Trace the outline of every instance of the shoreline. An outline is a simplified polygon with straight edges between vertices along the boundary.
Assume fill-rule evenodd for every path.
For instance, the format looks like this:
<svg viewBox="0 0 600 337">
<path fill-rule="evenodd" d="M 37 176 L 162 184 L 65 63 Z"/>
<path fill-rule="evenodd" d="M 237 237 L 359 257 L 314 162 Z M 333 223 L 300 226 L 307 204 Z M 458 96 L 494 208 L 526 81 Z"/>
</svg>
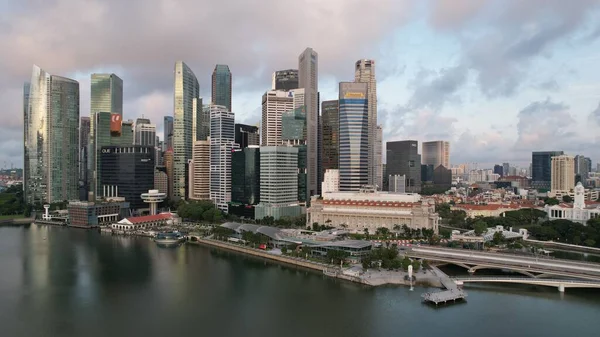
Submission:
<svg viewBox="0 0 600 337">
<path fill-rule="evenodd" d="M 360 276 L 345 275 L 337 266 L 281 255 L 274 254 L 261 250 L 237 245 L 210 239 L 206 239 L 195 237 L 197 241 L 186 240 L 185 244 L 189 243 L 197 245 L 203 245 L 214 248 L 230 251 L 244 255 L 248 255 L 284 264 L 303 268 L 322 273 L 324 275 L 329 277 L 375 287 L 380 286 L 410 286 L 409 282 L 404 280 L 405 272 L 368 270 Z M 428 272 L 418 272 L 414 275 L 417 279 L 413 286 L 418 286 L 439 288 L 443 287 L 441 282 Z"/>
</svg>

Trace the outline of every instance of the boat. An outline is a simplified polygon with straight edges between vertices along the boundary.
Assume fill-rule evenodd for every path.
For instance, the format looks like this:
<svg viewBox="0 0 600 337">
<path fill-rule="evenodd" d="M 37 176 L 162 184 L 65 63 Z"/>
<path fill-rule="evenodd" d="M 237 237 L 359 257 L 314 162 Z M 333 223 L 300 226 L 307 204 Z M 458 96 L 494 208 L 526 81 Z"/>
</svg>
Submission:
<svg viewBox="0 0 600 337">
<path fill-rule="evenodd" d="M 162 232 L 157 234 L 154 239 L 155 242 L 160 245 L 176 245 L 184 241 L 185 241 L 185 237 L 179 232 L 175 231 L 173 232 Z"/>
</svg>

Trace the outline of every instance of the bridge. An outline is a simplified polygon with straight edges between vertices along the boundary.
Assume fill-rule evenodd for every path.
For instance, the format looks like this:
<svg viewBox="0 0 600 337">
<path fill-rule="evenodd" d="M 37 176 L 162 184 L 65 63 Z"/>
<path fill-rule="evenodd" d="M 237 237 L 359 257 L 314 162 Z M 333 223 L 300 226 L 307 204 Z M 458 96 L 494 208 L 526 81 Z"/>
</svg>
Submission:
<svg viewBox="0 0 600 337">
<path fill-rule="evenodd" d="M 497 269 L 508 270 L 522 274 L 532 278 L 540 279 L 538 278 L 559 277 L 591 280 L 594 281 L 600 281 L 600 264 L 569 260 L 565 260 L 537 257 L 529 257 L 516 255 L 476 251 L 460 249 L 437 248 L 431 247 L 415 247 L 406 251 L 406 255 L 412 258 L 423 259 L 457 265 L 467 269 L 471 274 L 480 269 Z"/>
<path fill-rule="evenodd" d="M 564 292 L 566 288 L 600 288 L 600 282 L 595 281 L 591 281 L 567 279 L 551 279 L 519 278 L 497 277 L 467 277 L 465 278 L 457 277 L 452 279 L 459 287 L 465 283 L 510 283 L 525 284 L 557 287 L 560 292 Z"/>
</svg>

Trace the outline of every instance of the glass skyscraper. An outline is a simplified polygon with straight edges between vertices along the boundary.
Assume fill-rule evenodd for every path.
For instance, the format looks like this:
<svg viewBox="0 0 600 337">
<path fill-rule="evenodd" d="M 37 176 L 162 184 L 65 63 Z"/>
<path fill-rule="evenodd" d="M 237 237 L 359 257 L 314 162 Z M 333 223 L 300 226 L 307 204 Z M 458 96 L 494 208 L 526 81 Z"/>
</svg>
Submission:
<svg viewBox="0 0 600 337">
<path fill-rule="evenodd" d="M 321 118 L 322 126 L 322 160 L 323 170 L 332 169 L 338 169 L 339 135 L 339 102 L 336 100 L 322 102 L 322 114 Z"/>
<path fill-rule="evenodd" d="M 199 84 L 195 75 L 192 71 L 184 62 L 179 61 L 175 63 L 174 78 L 174 116 L 173 139 L 173 198 L 178 199 L 183 198 L 187 195 L 186 190 L 186 169 L 188 162 L 192 157 L 193 142 L 195 141 L 194 128 L 194 119 L 195 109 L 202 109 L 197 104 L 199 96 Z"/>
<path fill-rule="evenodd" d="M 225 106 L 228 111 L 232 111 L 232 75 L 228 66 L 226 65 L 216 65 L 216 66 L 212 74 L 212 85 L 211 96 L 212 104 L 217 105 Z"/>
<path fill-rule="evenodd" d="M 48 203 L 69 200 L 78 200 L 79 156 L 79 83 L 71 79 L 49 74 L 34 64 L 32 74 L 31 82 L 24 85 L 24 196 L 27 203 Z"/>
<path fill-rule="evenodd" d="M 235 144 L 234 127 L 234 114 L 226 109 L 224 106 L 210 105 L 210 112 L 211 121 L 210 134 L 210 198 L 218 208 L 226 212 L 228 211 L 228 204 L 231 200 L 231 161 L 232 149 L 239 147 Z"/>
<path fill-rule="evenodd" d="M 299 56 L 299 63 L 298 74 L 299 88 L 304 88 L 304 95 L 306 111 L 306 119 L 307 123 L 306 127 L 307 163 L 307 187 L 309 196 L 317 194 L 318 176 L 318 123 L 319 113 L 318 80 L 318 54 L 311 48 L 306 48 Z"/>
<path fill-rule="evenodd" d="M 367 95 L 368 83 L 358 82 L 341 82 L 339 86 L 339 170 L 340 174 L 339 185 L 339 191 L 358 191 L 364 186 L 369 184 L 369 173 L 368 110 L 368 102 Z"/>
<path fill-rule="evenodd" d="M 307 156 L 306 133 L 306 109 L 304 105 L 298 108 L 284 112 L 281 118 L 281 137 L 283 143 L 289 146 L 293 146 L 298 148 L 298 201 L 304 203 L 310 199 L 307 189 Z"/>
<path fill-rule="evenodd" d="M 163 137 L 163 141 L 165 145 L 165 149 L 164 149 L 166 152 L 166 149 L 172 148 L 173 125 L 173 117 L 171 116 L 164 116 L 164 124 Z"/>
</svg>

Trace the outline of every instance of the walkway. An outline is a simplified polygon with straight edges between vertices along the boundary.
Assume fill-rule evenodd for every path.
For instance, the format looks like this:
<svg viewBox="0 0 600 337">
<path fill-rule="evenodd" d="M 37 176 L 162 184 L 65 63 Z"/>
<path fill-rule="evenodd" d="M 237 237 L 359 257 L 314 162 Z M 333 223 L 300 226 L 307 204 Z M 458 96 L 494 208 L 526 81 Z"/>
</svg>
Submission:
<svg viewBox="0 0 600 337">
<path fill-rule="evenodd" d="M 452 279 L 456 285 L 462 285 L 465 283 L 509 283 L 526 284 L 546 286 L 557 287 L 559 291 L 564 292 L 565 288 L 600 288 L 600 282 L 595 281 L 591 281 L 567 279 L 543 279 L 521 278 L 495 277 L 457 277 Z"/>
<path fill-rule="evenodd" d="M 424 301 L 433 303 L 437 305 L 440 303 L 446 303 L 450 301 L 462 300 L 467 297 L 467 293 L 463 290 L 458 288 L 457 284 L 438 268 L 434 266 L 431 266 L 432 271 L 439 277 L 440 281 L 446 290 L 436 292 L 426 293 L 423 294 Z"/>
</svg>

